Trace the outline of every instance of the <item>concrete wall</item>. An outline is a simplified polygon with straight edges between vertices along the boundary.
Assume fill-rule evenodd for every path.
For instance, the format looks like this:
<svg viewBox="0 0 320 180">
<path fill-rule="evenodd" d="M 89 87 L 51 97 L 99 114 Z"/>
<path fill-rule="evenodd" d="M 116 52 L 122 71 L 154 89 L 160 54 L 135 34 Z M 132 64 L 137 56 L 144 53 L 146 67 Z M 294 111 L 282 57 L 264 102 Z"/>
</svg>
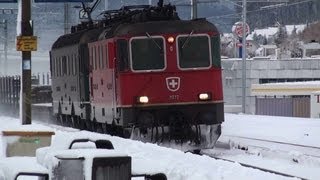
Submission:
<svg viewBox="0 0 320 180">
<path fill-rule="evenodd" d="M 246 113 L 253 114 L 255 113 L 255 97 L 251 95 L 251 84 L 259 84 L 259 79 L 309 79 L 320 78 L 320 59 L 291 59 L 289 60 L 247 60 L 246 65 L 246 75 L 247 79 L 246 84 Z M 238 59 L 226 59 L 222 61 L 223 75 L 224 96 L 224 100 L 226 105 L 242 105 L 242 61 Z"/>
</svg>

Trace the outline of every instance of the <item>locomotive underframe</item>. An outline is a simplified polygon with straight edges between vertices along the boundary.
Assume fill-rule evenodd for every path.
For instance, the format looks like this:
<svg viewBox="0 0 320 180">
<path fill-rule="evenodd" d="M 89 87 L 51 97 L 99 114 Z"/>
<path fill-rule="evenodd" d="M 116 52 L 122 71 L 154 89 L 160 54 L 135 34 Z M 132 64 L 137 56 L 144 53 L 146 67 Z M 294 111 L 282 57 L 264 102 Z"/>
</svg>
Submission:
<svg viewBox="0 0 320 180">
<path fill-rule="evenodd" d="M 210 102 L 206 102 L 202 103 L 199 102 L 195 103 L 191 103 L 179 105 L 170 105 L 148 106 L 143 106 L 143 105 L 125 108 L 121 108 L 121 121 L 123 121 L 124 126 L 130 126 L 134 125 L 152 127 L 152 122 L 148 121 L 148 119 L 144 119 L 145 114 L 149 114 L 153 116 L 153 123 L 159 123 L 166 125 L 168 125 L 171 123 L 169 119 L 172 116 L 178 116 L 182 117 L 184 122 L 189 122 L 192 124 L 218 124 L 224 122 L 223 107 L 223 103 L 221 102 L 214 103 Z M 140 124 L 141 121 L 146 122 L 150 122 L 146 124 Z"/>
<path fill-rule="evenodd" d="M 159 106 L 141 106 L 121 109 L 121 116 L 122 120 L 125 124 L 125 127 L 130 127 L 131 131 L 131 139 L 136 139 L 148 142 L 149 141 L 160 142 L 168 146 L 172 146 L 172 140 L 176 144 L 180 144 L 188 147 L 185 149 L 191 149 L 193 145 L 198 148 L 200 144 L 202 148 L 212 148 L 221 134 L 221 124 L 224 120 L 223 105 L 222 101 L 217 103 L 191 104 L 181 105 Z"/>
</svg>

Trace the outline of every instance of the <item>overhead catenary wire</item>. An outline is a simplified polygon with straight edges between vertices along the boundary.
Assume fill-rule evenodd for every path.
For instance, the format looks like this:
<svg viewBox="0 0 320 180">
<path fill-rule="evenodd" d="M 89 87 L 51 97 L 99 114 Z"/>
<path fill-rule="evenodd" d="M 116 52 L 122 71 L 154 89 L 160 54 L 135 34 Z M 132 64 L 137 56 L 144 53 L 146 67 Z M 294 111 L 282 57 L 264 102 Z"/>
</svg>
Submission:
<svg viewBox="0 0 320 180">
<path fill-rule="evenodd" d="M 247 11 L 247 13 L 259 12 L 269 10 L 276 9 L 278 8 L 292 6 L 300 4 L 315 1 L 313 0 L 304 0 L 296 2 L 292 2 L 293 0 L 270 0 L 266 1 L 262 0 L 248 0 L 247 3 L 259 2 L 264 3 L 285 3 L 283 2 L 287 3 L 287 4 L 280 6 L 276 6 L 263 9 L 259 9 L 261 8 L 255 10 Z M 236 3 L 240 3 L 243 1 L 237 0 L 239 1 L 225 0 L 197 0 L 197 4 L 206 3 L 213 3 L 228 2 L 233 3 L 236 5 Z M 214 16 L 206 17 L 206 19 L 210 19 L 223 18 L 230 16 L 238 16 L 243 14 L 241 13 L 234 13 L 230 14 L 222 15 L 218 16 Z M 187 2 L 184 0 L 177 0 L 175 1 L 169 1 L 174 4 L 172 5 L 179 6 L 190 6 L 193 4 L 176 4 L 174 3 L 183 2 Z M 242 5 L 238 5 L 236 6 L 241 6 Z M 291 1 L 292 3 L 288 3 Z"/>
<path fill-rule="evenodd" d="M 222 18 L 226 17 L 231 16 L 241 15 L 243 13 L 239 12 L 241 13 L 235 13 L 229 14 L 218 16 L 212 16 L 205 18 L 208 19 Z M 278 7 L 274 6 L 276 7 L 272 7 L 265 9 L 260 9 L 260 8 L 255 10 L 247 11 L 247 13 L 259 12 L 268 10 L 280 8 L 281 7 Z M 310 2 L 314 0 L 303 0 L 305 1 L 301 1 L 293 3 L 288 4 L 284 6 L 280 6 L 282 7 L 286 7 L 300 4 Z"/>
</svg>

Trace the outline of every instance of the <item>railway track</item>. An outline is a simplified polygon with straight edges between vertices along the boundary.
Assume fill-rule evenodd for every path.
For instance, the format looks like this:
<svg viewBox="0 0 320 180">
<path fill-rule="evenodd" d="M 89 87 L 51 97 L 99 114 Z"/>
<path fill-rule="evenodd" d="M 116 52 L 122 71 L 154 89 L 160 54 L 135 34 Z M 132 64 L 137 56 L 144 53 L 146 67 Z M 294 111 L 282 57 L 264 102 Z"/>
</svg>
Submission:
<svg viewBox="0 0 320 180">
<path fill-rule="evenodd" d="M 256 147 L 264 148 L 286 152 L 294 151 L 301 152 L 301 155 L 317 158 L 320 158 L 320 147 L 307 145 L 303 145 L 294 143 L 280 142 L 282 141 L 267 140 L 258 138 L 254 138 L 239 136 L 227 135 L 223 135 L 225 136 L 221 139 L 228 139 L 232 141 L 237 145 L 233 145 L 235 146 L 239 146 L 243 148 Z"/>
<path fill-rule="evenodd" d="M 221 160 L 231 162 L 240 164 L 242 166 L 255 169 L 270 173 L 271 173 L 282 176 L 287 177 L 295 178 L 303 180 L 307 180 L 307 178 L 300 177 L 298 176 L 292 175 L 285 173 L 269 169 L 248 164 L 239 162 L 232 160 L 224 158 L 214 156 L 207 154 L 204 153 L 203 155 L 208 155 L 208 156 L 217 160 Z"/>
<path fill-rule="evenodd" d="M 215 159 L 223 160 L 237 163 L 245 167 L 253 168 L 287 177 L 290 177 L 300 179 L 317 179 L 320 177 L 315 174 L 312 168 L 317 169 L 320 165 L 320 147 L 292 143 L 254 138 L 237 136 L 227 135 L 229 136 L 223 135 L 219 140 L 216 148 L 209 150 L 202 150 L 198 153 L 201 154 L 206 155 Z M 275 158 L 281 164 L 274 164 L 273 162 Z M 262 162 L 257 162 L 257 160 Z"/>
<path fill-rule="evenodd" d="M 305 177 L 300 175 L 294 175 L 295 173 L 286 172 L 278 169 L 271 169 L 274 167 L 270 166 L 272 168 L 266 167 L 262 167 L 266 165 L 254 165 L 254 159 L 251 159 L 249 164 L 247 160 L 240 160 L 236 158 L 232 158 L 235 157 L 239 155 L 241 155 L 244 157 L 248 156 L 249 157 L 253 155 L 247 150 L 249 149 L 236 149 L 237 152 L 234 152 L 232 148 L 228 143 L 224 143 L 220 142 L 218 145 L 219 147 L 209 150 L 210 149 L 198 150 L 191 153 L 193 153 L 201 155 L 205 155 L 214 159 L 219 160 L 235 163 L 239 164 L 244 167 L 256 169 L 261 171 L 270 173 L 285 177 L 300 179 L 302 180 L 313 179 L 308 176 Z M 216 150 L 214 152 L 214 154 L 212 150 Z M 259 154 L 257 157 L 260 156 Z M 227 152 L 230 151 L 232 152 Z M 253 163 L 250 162 L 252 161 Z"/>
</svg>

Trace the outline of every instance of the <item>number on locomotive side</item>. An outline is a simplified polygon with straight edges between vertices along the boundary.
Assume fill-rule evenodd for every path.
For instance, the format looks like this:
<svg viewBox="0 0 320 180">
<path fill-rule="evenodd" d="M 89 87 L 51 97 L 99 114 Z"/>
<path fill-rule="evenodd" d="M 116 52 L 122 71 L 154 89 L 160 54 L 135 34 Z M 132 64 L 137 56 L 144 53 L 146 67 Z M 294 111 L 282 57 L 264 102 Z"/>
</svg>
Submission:
<svg viewBox="0 0 320 180">
<path fill-rule="evenodd" d="M 171 100 L 179 100 L 179 95 L 170 95 L 169 98 Z"/>
</svg>

